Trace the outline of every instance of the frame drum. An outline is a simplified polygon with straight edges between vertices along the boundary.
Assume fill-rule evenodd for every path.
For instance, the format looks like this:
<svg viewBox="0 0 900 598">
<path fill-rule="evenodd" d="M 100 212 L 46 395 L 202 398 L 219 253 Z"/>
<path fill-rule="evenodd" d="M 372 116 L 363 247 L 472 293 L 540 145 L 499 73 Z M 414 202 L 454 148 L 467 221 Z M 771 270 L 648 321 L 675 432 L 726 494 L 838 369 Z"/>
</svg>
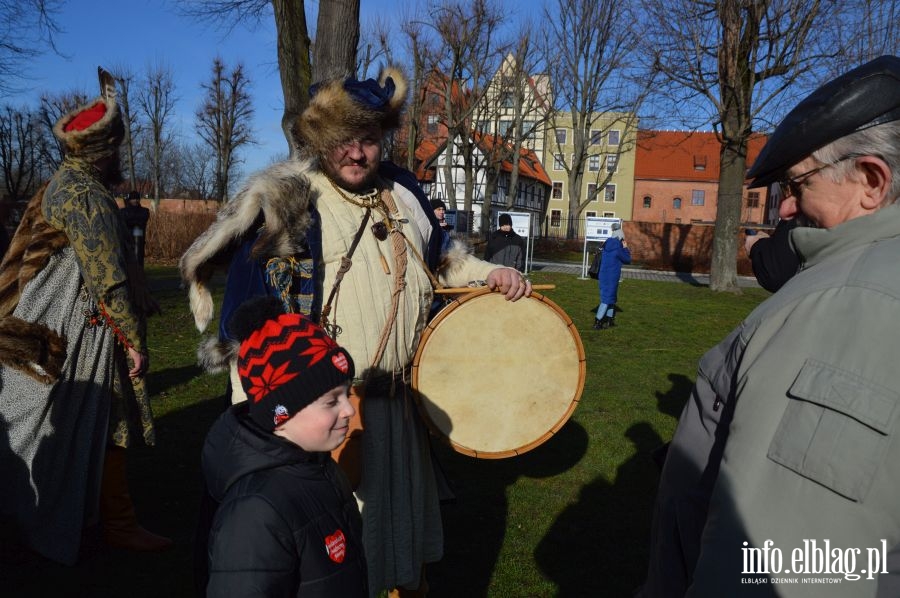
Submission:
<svg viewBox="0 0 900 598">
<path fill-rule="evenodd" d="M 448 443 L 456 451 L 473 457 L 491 459 L 511 457 L 533 449 L 547 440 L 565 424 L 575 409 L 583 391 L 586 369 L 584 348 L 574 323 L 559 306 L 538 293 L 514 302 L 506 301 L 504 295 L 486 288 L 461 295 L 441 310 L 424 330 L 412 367 L 412 382 L 423 417 L 431 430 Z"/>
</svg>

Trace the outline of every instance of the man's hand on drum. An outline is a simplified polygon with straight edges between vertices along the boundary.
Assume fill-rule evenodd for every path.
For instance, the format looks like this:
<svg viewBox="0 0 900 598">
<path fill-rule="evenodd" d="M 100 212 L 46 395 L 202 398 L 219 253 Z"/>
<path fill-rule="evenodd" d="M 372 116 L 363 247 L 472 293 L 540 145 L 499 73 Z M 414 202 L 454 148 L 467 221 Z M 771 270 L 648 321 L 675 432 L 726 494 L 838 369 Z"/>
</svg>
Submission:
<svg viewBox="0 0 900 598">
<path fill-rule="evenodd" d="M 498 290 L 505 295 L 506 299 L 511 301 L 515 301 L 521 298 L 530 296 L 532 289 L 531 281 L 526 278 L 522 273 L 512 268 L 503 267 L 492 270 L 488 275 L 486 280 L 487 286 L 493 290 Z"/>
</svg>

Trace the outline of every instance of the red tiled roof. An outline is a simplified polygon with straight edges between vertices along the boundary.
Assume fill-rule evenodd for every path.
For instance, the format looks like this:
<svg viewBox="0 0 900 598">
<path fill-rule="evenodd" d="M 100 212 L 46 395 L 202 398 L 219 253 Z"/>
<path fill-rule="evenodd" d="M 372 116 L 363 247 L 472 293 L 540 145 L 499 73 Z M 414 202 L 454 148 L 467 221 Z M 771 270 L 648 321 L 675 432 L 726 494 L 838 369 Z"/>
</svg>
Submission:
<svg viewBox="0 0 900 598">
<path fill-rule="evenodd" d="M 718 181 L 719 175 L 721 143 L 714 132 L 708 132 L 643 130 L 638 132 L 638 139 L 635 160 L 635 179 L 663 179 L 701 181 Z M 751 166 L 768 138 L 763 135 L 755 135 L 750 140 L 748 146 L 747 167 Z"/>
</svg>

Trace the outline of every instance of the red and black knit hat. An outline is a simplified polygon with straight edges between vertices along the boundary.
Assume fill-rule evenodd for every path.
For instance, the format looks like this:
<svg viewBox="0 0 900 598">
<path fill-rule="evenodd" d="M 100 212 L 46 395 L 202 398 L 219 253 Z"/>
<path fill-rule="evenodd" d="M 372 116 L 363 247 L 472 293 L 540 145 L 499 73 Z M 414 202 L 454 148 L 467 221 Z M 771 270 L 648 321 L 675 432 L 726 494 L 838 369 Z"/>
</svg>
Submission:
<svg viewBox="0 0 900 598">
<path fill-rule="evenodd" d="M 237 365 L 242 386 L 248 398 L 250 417 L 264 429 L 272 430 L 333 388 L 351 381 L 354 375 L 354 364 L 348 352 L 333 341 L 323 329 L 301 314 L 282 314 L 282 303 L 276 299 L 268 297 L 249 301 L 236 310 L 229 324 L 229 332 L 241 340 Z"/>
</svg>

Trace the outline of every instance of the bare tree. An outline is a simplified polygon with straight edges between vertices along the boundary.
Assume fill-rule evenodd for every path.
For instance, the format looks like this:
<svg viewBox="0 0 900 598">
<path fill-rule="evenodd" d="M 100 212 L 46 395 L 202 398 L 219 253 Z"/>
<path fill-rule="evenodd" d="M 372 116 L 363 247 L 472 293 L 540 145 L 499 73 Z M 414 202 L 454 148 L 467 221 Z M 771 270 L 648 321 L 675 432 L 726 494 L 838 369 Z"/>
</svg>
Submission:
<svg viewBox="0 0 900 598">
<path fill-rule="evenodd" d="M 438 96 L 442 105 L 441 120 L 448 133 L 446 155 L 443 166 L 444 190 L 451 209 L 458 209 L 456 171 L 463 173 L 463 211 L 470 212 L 475 194 L 476 176 L 475 160 L 477 140 L 473 134 L 479 110 L 491 79 L 508 47 L 502 40 L 499 30 L 504 18 L 503 10 L 491 0 L 474 0 L 469 3 L 447 1 L 432 8 L 429 23 L 439 38 L 435 49 L 437 60 L 428 83 L 428 93 Z M 489 209 L 489 203 L 485 203 L 485 209 Z"/>
<path fill-rule="evenodd" d="M 243 64 L 239 64 L 227 74 L 225 65 L 219 57 L 213 60 L 211 80 L 201 86 L 206 93 L 203 103 L 196 113 L 196 130 L 205 143 L 214 150 L 215 160 L 214 198 L 220 203 L 228 200 L 232 177 L 237 161 L 237 150 L 254 142 L 251 125 L 253 110 L 249 89 L 250 83 L 244 72 Z"/>
<path fill-rule="evenodd" d="M 841 17 L 841 5 L 835 0 L 644 0 L 646 15 L 643 40 L 647 45 L 646 54 L 666 84 L 660 88 L 661 95 L 672 100 L 672 112 L 683 114 L 686 107 L 713 124 L 721 140 L 718 201 L 711 268 L 710 286 L 713 290 L 737 292 L 736 259 L 748 141 L 757 123 L 763 129 L 804 84 L 803 78 L 823 71 L 843 53 L 841 40 L 835 35 L 835 24 Z"/>
<path fill-rule="evenodd" d="M 125 136 L 122 143 L 122 150 L 125 160 L 125 168 L 127 172 L 131 190 L 138 189 L 136 165 L 137 144 L 136 140 L 141 137 L 142 127 L 139 113 L 132 105 L 132 88 L 135 81 L 135 76 L 130 67 L 122 65 L 113 67 L 111 71 L 114 75 L 119 86 L 117 100 L 125 129 Z"/>
<path fill-rule="evenodd" d="M 497 195 L 503 209 L 509 210 L 513 208 L 519 192 L 519 170 L 525 149 L 542 153 L 544 130 L 551 106 L 545 75 L 536 74 L 541 59 L 537 45 L 532 42 L 531 24 L 525 22 L 515 36 L 518 40 L 513 51 L 506 56 L 500 69 L 492 79 L 479 111 L 476 128 L 488 134 L 481 136 L 482 166 L 486 172 L 485 191 L 485 202 Z M 482 212 L 482 230 L 486 231 L 490 229 L 491 210 L 485 208 Z"/>
<path fill-rule="evenodd" d="M 29 60 L 41 54 L 48 49 L 55 52 L 54 37 L 60 32 L 55 16 L 65 0 L 1 0 L 0 5 L 0 97 L 20 90 L 20 83 L 29 78 Z"/>
<path fill-rule="evenodd" d="M 634 65 L 633 52 L 638 34 L 632 30 L 629 3 L 618 0 L 558 0 L 554 11 L 546 10 L 547 32 L 544 42 L 544 53 L 552 88 L 555 94 L 555 109 L 549 117 L 549 149 L 556 167 L 562 167 L 567 173 L 568 211 L 567 238 L 574 238 L 577 219 L 588 204 L 607 188 L 615 169 L 606 167 L 610 160 L 617 163 L 620 156 L 634 146 L 638 123 L 636 115 L 649 82 L 636 83 L 629 77 Z M 594 192 L 581 197 L 586 178 L 593 186 Z M 554 133 L 557 128 L 566 130 L 565 141 Z"/>
<path fill-rule="evenodd" d="M 153 66 L 147 66 L 144 81 L 137 98 L 138 105 L 147 124 L 144 138 L 147 145 L 147 157 L 149 164 L 149 173 L 153 188 L 153 207 L 157 207 L 159 203 L 164 172 L 165 153 L 172 140 L 172 136 L 170 119 L 173 113 L 176 101 L 174 79 L 169 67 L 160 64 Z"/>
<path fill-rule="evenodd" d="M 214 150 L 207 143 L 199 143 L 191 145 L 180 144 L 175 148 L 179 161 L 177 188 L 181 195 L 193 199 L 207 199 L 213 196 L 215 178 L 216 158 Z"/>
<path fill-rule="evenodd" d="M 308 91 L 314 76 L 310 58 L 310 41 L 306 19 L 304 0 L 179 0 L 182 13 L 200 19 L 213 19 L 232 27 L 239 23 L 251 25 L 271 16 L 274 20 L 277 34 L 277 59 L 284 97 L 283 129 L 291 155 L 295 155 L 299 150 L 291 132 L 292 125 L 308 103 Z M 317 66 L 315 74 L 324 76 L 330 73 L 352 73 L 355 62 L 359 23 L 359 0 L 319 0 L 319 26 L 323 29 L 317 32 L 319 51 L 315 59 L 328 62 Z M 328 50 L 332 47 L 341 49 L 335 52 Z M 334 39 L 334 35 L 341 35 L 343 39 Z"/>
<path fill-rule="evenodd" d="M 26 197 L 34 191 L 40 176 L 40 140 L 39 121 L 36 115 L 24 109 L 16 109 L 6 105 L 0 112 L 0 171 L 2 171 L 5 197 L 14 200 Z"/>
</svg>

